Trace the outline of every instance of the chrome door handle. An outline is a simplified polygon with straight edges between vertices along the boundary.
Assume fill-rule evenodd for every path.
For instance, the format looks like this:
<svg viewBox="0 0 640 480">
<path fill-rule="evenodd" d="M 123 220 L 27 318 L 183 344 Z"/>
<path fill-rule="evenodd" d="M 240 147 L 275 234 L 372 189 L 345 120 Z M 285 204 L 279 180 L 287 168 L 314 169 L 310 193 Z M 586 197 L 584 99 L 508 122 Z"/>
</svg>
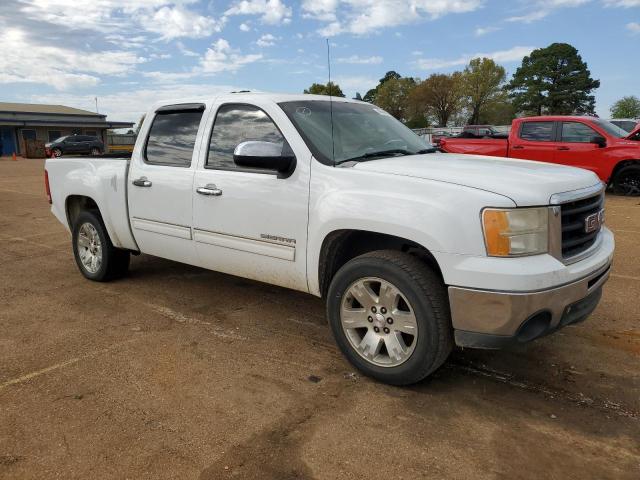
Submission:
<svg viewBox="0 0 640 480">
<path fill-rule="evenodd" d="M 149 181 L 146 177 L 141 177 L 138 179 L 133 180 L 132 184 L 135 186 L 142 187 L 151 187 L 153 182 Z"/>
<path fill-rule="evenodd" d="M 221 196 L 222 194 L 222 190 L 217 188 L 215 184 L 208 184 L 204 187 L 197 187 L 196 192 L 202 195 L 211 196 Z"/>
</svg>

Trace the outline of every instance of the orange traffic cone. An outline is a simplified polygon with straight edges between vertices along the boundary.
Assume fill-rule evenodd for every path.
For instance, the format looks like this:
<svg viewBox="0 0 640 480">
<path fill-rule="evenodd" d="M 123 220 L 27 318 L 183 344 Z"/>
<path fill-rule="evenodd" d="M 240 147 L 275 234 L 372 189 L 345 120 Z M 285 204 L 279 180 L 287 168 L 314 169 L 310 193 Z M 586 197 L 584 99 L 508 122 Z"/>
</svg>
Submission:
<svg viewBox="0 0 640 480">
<path fill-rule="evenodd" d="M 17 161 L 17 157 L 15 152 L 13 152 L 12 156 L 12 160 L 15 161 Z"/>
</svg>

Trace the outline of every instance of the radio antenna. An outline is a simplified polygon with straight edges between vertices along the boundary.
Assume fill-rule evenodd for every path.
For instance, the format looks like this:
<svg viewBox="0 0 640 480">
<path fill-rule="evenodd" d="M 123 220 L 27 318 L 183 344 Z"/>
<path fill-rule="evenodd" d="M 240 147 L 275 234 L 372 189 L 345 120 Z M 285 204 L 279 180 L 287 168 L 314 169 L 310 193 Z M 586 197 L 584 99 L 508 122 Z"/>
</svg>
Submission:
<svg viewBox="0 0 640 480">
<path fill-rule="evenodd" d="M 331 72 L 330 49 L 330 45 L 328 37 L 326 40 L 327 46 L 327 53 L 328 75 L 329 79 L 328 84 L 329 95 L 330 111 L 331 134 L 332 150 L 332 160 L 335 167 L 335 153 L 334 130 L 333 114 L 332 101 L 332 94 L 333 86 L 331 82 Z"/>
</svg>

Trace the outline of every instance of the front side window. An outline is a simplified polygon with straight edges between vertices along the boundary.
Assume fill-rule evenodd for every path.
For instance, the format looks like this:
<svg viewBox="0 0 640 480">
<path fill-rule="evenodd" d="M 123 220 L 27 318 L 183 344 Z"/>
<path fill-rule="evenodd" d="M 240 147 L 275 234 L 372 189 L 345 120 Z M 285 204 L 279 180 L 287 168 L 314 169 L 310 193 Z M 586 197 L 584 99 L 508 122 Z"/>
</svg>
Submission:
<svg viewBox="0 0 640 480">
<path fill-rule="evenodd" d="M 620 138 L 624 138 L 631 133 L 608 121 L 599 118 L 593 120 L 596 125 L 603 129 L 609 134 L 615 137 Z"/>
<path fill-rule="evenodd" d="M 430 145 L 408 128 L 385 111 L 373 105 L 360 103 L 344 102 L 332 102 L 319 100 L 288 101 L 279 104 L 305 141 L 316 159 L 328 165 L 334 165 L 350 161 L 362 161 L 393 157 L 397 155 L 410 155 L 432 151 Z"/>
<path fill-rule="evenodd" d="M 582 123 L 576 122 L 563 122 L 562 127 L 561 142 L 578 143 L 591 143 L 593 137 L 599 137 L 600 135 L 590 127 Z"/>
<path fill-rule="evenodd" d="M 248 141 L 261 141 L 274 143 L 286 147 L 284 138 L 270 117 L 261 109 L 252 105 L 238 104 L 228 104 L 221 106 L 218 110 L 213 127 L 206 165 L 207 167 L 217 169 L 238 169 L 233 159 L 234 150 L 241 143 Z"/>
<path fill-rule="evenodd" d="M 550 142 L 553 138 L 553 122 L 523 122 L 520 133 L 520 138 L 524 140 L 542 142 Z"/>
<path fill-rule="evenodd" d="M 168 111 L 166 112 L 158 112 L 154 119 L 149 133 L 145 150 L 145 159 L 147 163 L 153 164 L 182 167 L 190 167 L 196 138 L 202 115 L 202 111 Z"/>
</svg>

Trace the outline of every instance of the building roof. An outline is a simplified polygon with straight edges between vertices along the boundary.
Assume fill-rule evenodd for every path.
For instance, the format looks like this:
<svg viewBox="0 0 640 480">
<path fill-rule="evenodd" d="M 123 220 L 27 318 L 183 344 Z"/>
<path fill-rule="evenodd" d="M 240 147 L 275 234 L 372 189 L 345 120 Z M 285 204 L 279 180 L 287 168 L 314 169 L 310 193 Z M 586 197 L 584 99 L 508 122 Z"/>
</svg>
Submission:
<svg viewBox="0 0 640 480">
<path fill-rule="evenodd" d="M 0 102 L 0 113 L 10 112 L 21 113 L 46 114 L 69 115 L 95 116 L 100 117 L 106 117 L 104 115 L 89 111 L 61 105 L 35 104 L 20 103 Z"/>
</svg>

